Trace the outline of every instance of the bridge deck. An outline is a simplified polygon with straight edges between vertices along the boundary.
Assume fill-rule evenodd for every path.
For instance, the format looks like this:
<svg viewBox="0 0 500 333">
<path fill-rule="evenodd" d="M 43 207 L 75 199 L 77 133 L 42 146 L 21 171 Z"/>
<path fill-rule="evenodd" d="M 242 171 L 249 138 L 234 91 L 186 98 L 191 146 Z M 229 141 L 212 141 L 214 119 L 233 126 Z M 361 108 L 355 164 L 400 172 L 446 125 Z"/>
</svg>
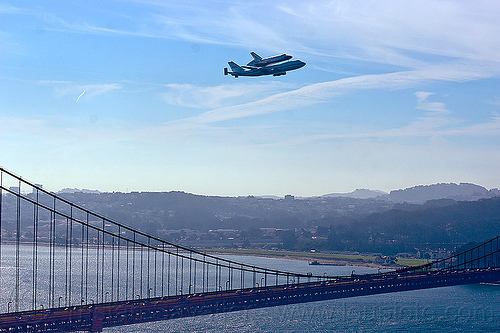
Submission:
<svg viewBox="0 0 500 333">
<path fill-rule="evenodd" d="M 416 272 L 403 274 L 360 276 L 338 280 L 246 289 L 195 294 L 99 304 L 90 306 L 79 306 L 4 314 L 0 315 L 0 332 L 35 332 L 82 331 L 99 332 L 104 328 L 139 323 L 210 314 L 282 305 L 394 292 L 496 281 L 500 281 L 500 269 L 479 269 L 475 270 L 460 270 L 444 272 Z"/>
</svg>

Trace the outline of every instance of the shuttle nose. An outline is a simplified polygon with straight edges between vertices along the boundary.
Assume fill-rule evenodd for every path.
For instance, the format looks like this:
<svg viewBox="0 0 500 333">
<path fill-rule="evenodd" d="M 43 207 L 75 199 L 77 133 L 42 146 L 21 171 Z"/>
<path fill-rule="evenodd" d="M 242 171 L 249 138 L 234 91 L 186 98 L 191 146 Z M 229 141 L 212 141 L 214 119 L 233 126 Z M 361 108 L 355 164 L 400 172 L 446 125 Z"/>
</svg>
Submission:
<svg viewBox="0 0 500 333">
<path fill-rule="evenodd" d="M 302 61 L 299 60 L 299 68 L 300 68 L 306 65 L 306 63 Z"/>
</svg>

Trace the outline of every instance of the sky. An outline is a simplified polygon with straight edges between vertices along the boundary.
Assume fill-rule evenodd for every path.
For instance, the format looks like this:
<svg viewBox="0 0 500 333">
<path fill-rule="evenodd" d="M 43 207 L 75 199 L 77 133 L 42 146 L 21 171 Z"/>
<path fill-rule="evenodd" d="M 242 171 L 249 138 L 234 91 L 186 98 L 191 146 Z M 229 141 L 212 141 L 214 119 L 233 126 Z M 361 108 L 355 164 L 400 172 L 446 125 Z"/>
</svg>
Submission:
<svg viewBox="0 0 500 333">
<path fill-rule="evenodd" d="M 53 0 L 46 1 L 0 0 L 0 166 L 52 191 L 68 188 L 81 188 L 105 191 L 182 191 L 206 195 L 235 196 L 243 195 L 314 196 L 335 192 L 348 192 L 361 188 L 385 191 L 435 183 L 473 183 L 489 188 L 500 188 L 500 1 L 399 0 L 368 1 L 227 1 L 93 0 L 85 1 Z M 235 77 L 222 75 L 229 60 L 243 65 L 251 61 L 251 50 L 265 57 L 287 52 L 308 65 L 279 77 Z"/>
</svg>

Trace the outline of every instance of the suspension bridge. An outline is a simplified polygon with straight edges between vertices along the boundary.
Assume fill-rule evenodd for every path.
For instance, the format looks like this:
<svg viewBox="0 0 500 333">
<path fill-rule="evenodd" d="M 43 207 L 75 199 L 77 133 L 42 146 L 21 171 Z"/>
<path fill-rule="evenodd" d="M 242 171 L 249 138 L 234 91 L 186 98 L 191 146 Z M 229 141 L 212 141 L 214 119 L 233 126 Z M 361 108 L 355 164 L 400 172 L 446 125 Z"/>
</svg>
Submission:
<svg viewBox="0 0 500 333">
<path fill-rule="evenodd" d="M 0 332 L 38 332 L 77 331 L 100 332 L 104 328 L 193 316 L 331 299 L 458 285 L 500 281 L 500 235 L 464 252 L 425 265 L 375 274 L 340 276 L 313 275 L 266 268 L 234 261 L 177 245 L 111 220 L 84 207 L 78 206 L 7 170 L 0 167 Z"/>
</svg>

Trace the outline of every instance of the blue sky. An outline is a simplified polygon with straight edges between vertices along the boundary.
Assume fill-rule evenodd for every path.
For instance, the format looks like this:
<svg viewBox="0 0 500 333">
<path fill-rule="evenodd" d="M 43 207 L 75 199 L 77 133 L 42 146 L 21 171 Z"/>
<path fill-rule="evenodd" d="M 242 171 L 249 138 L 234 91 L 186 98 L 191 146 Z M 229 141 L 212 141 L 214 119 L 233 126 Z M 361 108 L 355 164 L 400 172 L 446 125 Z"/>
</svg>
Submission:
<svg viewBox="0 0 500 333">
<path fill-rule="evenodd" d="M 285 195 L 310 196 L 367 188 L 387 191 L 423 184 L 447 182 L 472 182 L 492 189 L 500 185 L 500 2 L 496 1 L 212 1 L 107 0 L 93 1 L 0 1 L 0 165 L 51 190 L 73 187 L 113 191 L 163 191 L 178 190 L 207 195 Z M 266 57 L 284 52 L 308 63 L 305 67 L 281 77 L 236 78 L 222 75 L 229 59 L 244 65 L 251 60 L 250 50 Z"/>
</svg>

